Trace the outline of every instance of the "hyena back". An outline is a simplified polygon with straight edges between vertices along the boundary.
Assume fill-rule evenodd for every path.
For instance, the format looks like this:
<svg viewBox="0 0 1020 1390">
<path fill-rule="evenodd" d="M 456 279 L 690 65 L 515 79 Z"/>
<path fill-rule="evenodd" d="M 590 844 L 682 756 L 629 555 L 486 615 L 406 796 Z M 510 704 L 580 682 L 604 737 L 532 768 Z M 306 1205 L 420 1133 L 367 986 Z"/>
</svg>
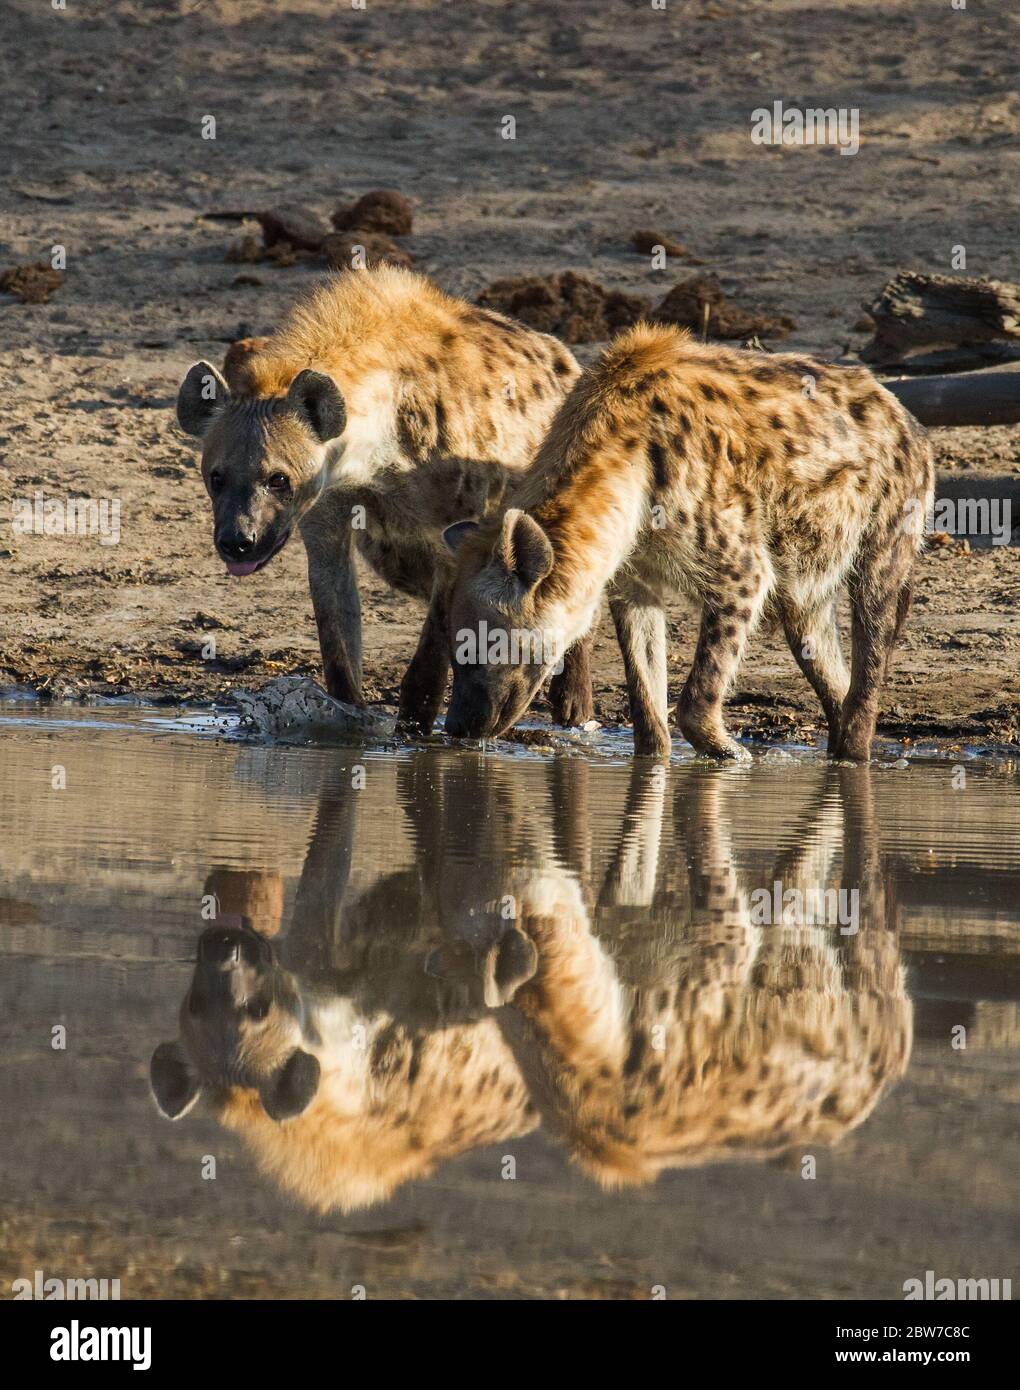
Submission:
<svg viewBox="0 0 1020 1390">
<path fill-rule="evenodd" d="M 464 516 L 481 517 L 498 505 L 507 479 L 530 462 L 548 424 L 580 370 L 570 352 L 553 338 L 448 296 L 422 277 L 395 268 L 337 275 L 294 306 L 272 338 L 248 340 L 228 355 L 224 376 L 206 361 L 192 366 L 178 394 L 177 417 L 184 430 L 203 439 L 202 474 L 213 504 L 215 545 L 232 575 L 251 575 L 268 563 L 298 525 L 307 549 L 310 585 L 328 691 L 340 699 L 362 704 L 361 621 L 351 542 L 387 583 L 431 605 L 417 651 L 401 687 L 401 721 L 427 729 L 438 712 L 449 668 L 445 608 L 450 565 L 441 530 Z M 586 650 L 575 654 L 553 693 L 557 716 L 568 723 L 591 716 L 591 699 Z"/>
<path fill-rule="evenodd" d="M 461 552 L 450 603 L 453 630 L 485 621 L 556 632 L 562 651 L 589 627 L 607 590 L 627 675 L 637 753 L 668 753 L 664 602 L 679 592 L 701 604 L 702 618 L 694 660 L 676 708 L 680 729 L 697 750 L 723 758 L 748 756 L 726 732 L 721 708 L 750 635 L 764 612 L 781 624 L 798 665 L 821 700 L 834 756 L 868 759 L 882 682 L 909 607 L 911 574 L 934 484 L 930 446 L 912 416 L 864 370 L 827 366 L 793 354 L 766 355 L 698 343 L 678 330 L 639 325 L 616 340 L 595 366 L 581 377 L 555 419 L 530 471 L 519 481 L 500 517 L 450 536 Z M 506 729 L 524 711 L 545 674 L 540 667 L 456 666 L 447 730 L 481 737 Z M 850 593 L 853 635 L 852 674 L 844 664 L 835 607 L 844 585 Z"/>
</svg>

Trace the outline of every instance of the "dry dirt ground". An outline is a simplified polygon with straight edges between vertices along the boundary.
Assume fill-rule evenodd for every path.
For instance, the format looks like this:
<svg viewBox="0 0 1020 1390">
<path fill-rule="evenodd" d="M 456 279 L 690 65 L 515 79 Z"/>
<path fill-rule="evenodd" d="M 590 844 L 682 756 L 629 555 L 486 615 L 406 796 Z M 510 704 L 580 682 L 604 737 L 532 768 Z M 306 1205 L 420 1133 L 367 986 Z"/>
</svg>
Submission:
<svg viewBox="0 0 1020 1390">
<path fill-rule="evenodd" d="M 68 0 L 64 10 L 30 0 L 7 0 L 0 65 L 6 101 L 0 269 L 67 251 L 66 280 L 45 305 L 0 296 L 0 609 L 0 682 L 60 693 L 158 692 L 165 700 L 208 699 L 288 670 L 317 673 L 317 647 L 298 540 L 256 578 L 230 580 L 216 558 L 193 449 L 172 420 L 177 382 L 195 358 L 218 358 L 236 335 L 270 330 L 285 306 L 321 273 L 307 264 L 239 266 L 224 259 L 237 230 L 203 213 L 302 200 L 323 212 L 373 187 L 400 188 L 417 206 L 410 248 L 419 268 L 451 291 L 473 297 L 498 276 L 575 269 L 617 289 L 658 297 L 691 269 L 681 260 L 657 271 L 628 245 L 634 229 L 653 226 L 674 237 L 739 300 L 796 317 L 789 345 L 831 357 L 861 347 L 860 308 L 898 268 L 951 271 L 952 248 L 966 247 L 966 273 L 1020 279 L 1015 236 L 1020 177 L 1014 56 L 1020 42 L 1020 14 L 1008 1 L 846 0 L 839 6 L 788 0 L 645 4 L 477 0 L 469 5 L 373 0 L 360 10 L 338 0 Z M 887 730 L 1020 740 L 1020 548 L 942 549 L 921 561 L 918 604 L 885 704 Z M 750 653 L 734 696 L 733 726 L 779 735 L 815 723 L 815 703 L 784 650 L 761 636 Z M 860 109 L 861 151 L 849 158 L 830 148 L 768 148 L 750 142 L 750 112 L 774 102 Z M 365 577 L 366 667 L 371 698 L 391 701 L 421 616 L 416 607 Z M 120 499 L 121 542 L 12 533 L 13 501 L 36 495 Z M 1020 473 L 1020 429 L 938 431 L 940 468 L 1009 477 Z M 620 664 L 608 622 L 598 636 L 597 701 L 603 719 L 625 718 Z M 675 614 L 670 686 L 679 688 L 692 647 L 692 620 Z M 516 140 L 501 139 L 503 116 L 516 117 Z M 216 139 L 202 139 L 203 119 L 212 115 Z"/>
</svg>

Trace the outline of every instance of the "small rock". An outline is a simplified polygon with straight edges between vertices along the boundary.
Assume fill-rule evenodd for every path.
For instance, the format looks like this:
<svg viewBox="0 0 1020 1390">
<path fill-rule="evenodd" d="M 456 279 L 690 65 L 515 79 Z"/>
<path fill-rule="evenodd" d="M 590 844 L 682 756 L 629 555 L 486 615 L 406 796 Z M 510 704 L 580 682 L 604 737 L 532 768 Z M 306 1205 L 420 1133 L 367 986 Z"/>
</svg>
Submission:
<svg viewBox="0 0 1020 1390">
<path fill-rule="evenodd" d="M 226 253 L 225 260 L 230 263 L 252 264 L 261 261 L 264 257 L 263 246 L 255 235 L 248 233 L 230 245 Z"/>
<path fill-rule="evenodd" d="M 360 230 L 354 232 L 329 234 L 323 241 L 320 250 L 329 266 L 339 270 L 370 268 L 381 265 L 412 267 L 413 259 L 409 253 L 399 246 L 387 235 Z"/>
<path fill-rule="evenodd" d="M 359 230 L 398 236 L 410 234 L 412 227 L 412 210 L 409 201 L 395 190 L 375 190 L 364 195 L 349 207 L 336 209 L 332 216 L 332 225 L 339 231 Z"/>
<path fill-rule="evenodd" d="M 302 205 L 288 203 L 257 214 L 266 248 L 271 248 L 282 242 L 298 250 L 317 251 L 330 230 L 316 212 Z"/>
</svg>

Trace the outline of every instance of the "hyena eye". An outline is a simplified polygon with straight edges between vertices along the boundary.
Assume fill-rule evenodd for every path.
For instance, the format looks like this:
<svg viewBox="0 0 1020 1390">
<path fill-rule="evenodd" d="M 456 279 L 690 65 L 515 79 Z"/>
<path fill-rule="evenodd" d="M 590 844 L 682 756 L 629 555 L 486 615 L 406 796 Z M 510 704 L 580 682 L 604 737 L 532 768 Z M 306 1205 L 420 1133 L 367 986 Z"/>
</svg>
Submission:
<svg viewBox="0 0 1020 1390">
<path fill-rule="evenodd" d="M 219 471 L 215 471 L 210 474 L 209 481 L 209 486 L 212 493 L 217 493 L 222 489 L 224 482 L 223 476 Z"/>
<path fill-rule="evenodd" d="M 249 1018 L 255 1021 L 261 1021 L 268 1015 L 270 1007 L 269 1001 L 263 1000 L 252 1000 L 246 1006 L 246 1012 Z"/>
<path fill-rule="evenodd" d="M 267 485 L 270 491 L 284 493 L 290 491 L 290 480 L 285 474 L 278 472 L 271 475 L 267 481 Z"/>
</svg>

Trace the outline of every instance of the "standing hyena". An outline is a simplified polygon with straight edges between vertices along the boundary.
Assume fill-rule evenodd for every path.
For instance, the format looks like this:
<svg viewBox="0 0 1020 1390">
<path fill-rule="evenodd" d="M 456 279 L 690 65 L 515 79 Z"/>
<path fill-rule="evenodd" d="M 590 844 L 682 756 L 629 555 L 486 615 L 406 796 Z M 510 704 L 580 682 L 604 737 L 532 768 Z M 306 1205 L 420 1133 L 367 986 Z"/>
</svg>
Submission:
<svg viewBox="0 0 1020 1390">
<path fill-rule="evenodd" d="M 276 335 L 227 360 L 229 383 L 206 361 L 191 367 L 179 391 L 176 414 L 184 431 L 203 439 L 202 473 L 213 504 L 215 544 L 231 575 L 255 574 L 280 550 L 298 524 L 307 550 L 310 585 L 328 691 L 340 699 L 362 704 L 361 622 L 351 543 L 394 588 L 429 602 L 428 618 L 401 688 L 400 722 L 428 730 L 439 710 L 449 669 L 445 603 L 451 561 L 441 538 L 443 528 L 466 514 L 481 516 L 498 504 L 507 476 L 526 467 L 579 368 L 569 351 L 553 338 L 447 296 L 425 279 L 400 269 L 339 274 L 292 308 Z M 550 692 L 558 722 L 581 722 L 592 714 L 587 647 L 569 654 Z"/>
<path fill-rule="evenodd" d="M 565 401 L 528 474 L 519 481 L 500 517 L 451 528 L 447 544 L 462 551 L 450 598 L 452 633 L 479 626 L 554 634 L 561 651 L 589 629 L 606 588 L 626 669 L 637 753 L 669 752 L 664 601 L 679 591 L 702 604 L 701 626 L 693 664 L 677 705 L 679 727 L 697 750 L 721 757 L 747 757 L 724 728 L 722 704 L 750 634 L 764 610 L 781 622 L 797 663 L 822 702 L 834 756 L 868 759 L 885 671 L 909 607 L 910 578 L 933 488 L 930 446 L 909 413 L 864 370 L 826 366 L 792 355 L 769 356 L 699 344 L 677 330 L 639 325 L 616 340 Z M 456 664 L 447 731 L 477 737 L 504 731 L 525 711 L 548 668 L 535 662 Z M 849 589 L 853 632 L 852 677 L 842 657 L 835 609 L 843 585 Z"/>
</svg>

